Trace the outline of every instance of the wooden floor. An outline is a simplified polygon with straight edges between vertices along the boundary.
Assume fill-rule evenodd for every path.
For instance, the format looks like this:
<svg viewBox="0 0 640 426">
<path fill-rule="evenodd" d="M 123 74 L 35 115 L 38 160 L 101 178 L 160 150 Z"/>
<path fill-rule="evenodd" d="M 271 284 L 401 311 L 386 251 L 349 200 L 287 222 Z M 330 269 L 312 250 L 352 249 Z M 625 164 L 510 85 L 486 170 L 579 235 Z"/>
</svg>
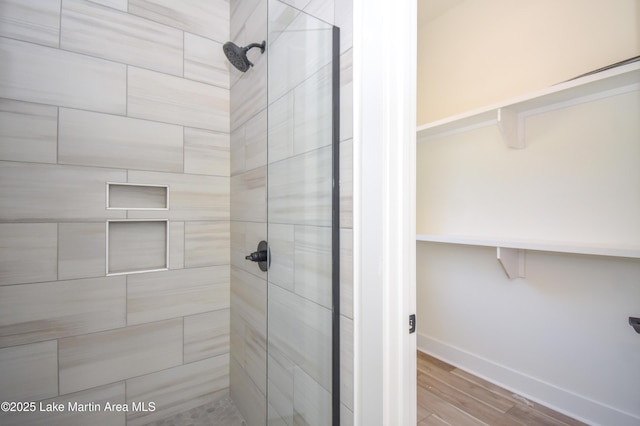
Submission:
<svg viewBox="0 0 640 426">
<path fill-rule="evenodd" d="M 585 424 L 545 407 L 533 403 L 506 390 L 423 353 L 418 351 L 417 363 L 418 367 L 418 417 L 418 426 L 474 426 L 478 425 L 503 426 L 537 425 L 554 426 L 576 426 Z"/>
</svg>

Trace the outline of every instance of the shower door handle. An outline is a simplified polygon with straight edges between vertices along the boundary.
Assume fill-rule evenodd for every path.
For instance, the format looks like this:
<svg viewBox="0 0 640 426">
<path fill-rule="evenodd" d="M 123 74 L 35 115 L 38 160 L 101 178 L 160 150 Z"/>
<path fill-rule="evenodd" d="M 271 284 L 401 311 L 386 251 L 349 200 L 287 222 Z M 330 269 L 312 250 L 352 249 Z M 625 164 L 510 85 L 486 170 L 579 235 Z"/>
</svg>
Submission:
<svg viewBox="0 0 640 426">
<path fill-rule="evenodd" d="M 259 242 L 258 246 L 256 251 L 246 256 L 245 255 L 245 259 L 250 261 L 257 262 L 259 267 L 261 271 L 267 271 L 270 265 L 271 261 L 270 250 L 267 242 L 263 240 Z"/>
</svg>

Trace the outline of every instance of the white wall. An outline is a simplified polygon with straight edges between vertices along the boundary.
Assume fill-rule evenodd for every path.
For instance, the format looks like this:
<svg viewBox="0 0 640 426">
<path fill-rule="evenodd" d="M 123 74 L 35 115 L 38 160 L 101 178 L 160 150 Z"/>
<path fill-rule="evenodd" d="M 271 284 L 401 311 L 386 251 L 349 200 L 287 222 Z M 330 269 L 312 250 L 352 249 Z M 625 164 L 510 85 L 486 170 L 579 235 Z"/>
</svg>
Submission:
<svg viewBox="0 0 640 426">
<path fill-rule="evenodd" d="M 635 359 L 640 350 L 640 338 L 627 323 L 628 316 L 640 316 L 640 261 L 633 259 L 527 251 L 525 279 L 509 280 L 495 259 L 495 249 L 420 242 L 417 249 L 417 285 L 419 348 L 540 402 L 593 424 L 640 425 L 640 370 Z M 491 237 L 550 238 L 587 242 L 636 245 L 640 242 L 638 152 L 640 91 L 630 93 L 529 118 L 527 122 L 527 147 L 521 151 L 506 148 L 492 127 L 418 144 L 418 233 L 474 234 Z M 543 88 L 593 69 L 640 54 L 639 0 L 535 2 L 496 0 L 482 2 L 466 0 L 424 25 L 419 32 L 418 123 L 424 123 Z"/>
<path fill-rule="evenodd" d="M 495 258 L 495 248 L 460 246 L 420 242 L 417 246 L 418 347 L 464 369 L 504 386 L 517 393 L 593 424 L 608 425 L 640 425 L 638 388 L 640 370 L 636 357 L 640 350 L 640 338 L 627 323 L 628 315 L 640 316 L 640 263 L 637 259 L 617 258 L 529 251 L 526 255 L 526 279 L 508 280 Z"/>
<path fill-rule="evenodd" d="M 600 67 L 640 54 L 640 0 L 539 0 L 535 1 L 519 0 L 467 0 L 460 3 L 452 0 L 454 7 L 418 29 L 418 80 L 417 123 L 421 124 L 546 87 Z M 428 2 L 422 0 L 421 7 L 428 7 Z"/>
</svg>

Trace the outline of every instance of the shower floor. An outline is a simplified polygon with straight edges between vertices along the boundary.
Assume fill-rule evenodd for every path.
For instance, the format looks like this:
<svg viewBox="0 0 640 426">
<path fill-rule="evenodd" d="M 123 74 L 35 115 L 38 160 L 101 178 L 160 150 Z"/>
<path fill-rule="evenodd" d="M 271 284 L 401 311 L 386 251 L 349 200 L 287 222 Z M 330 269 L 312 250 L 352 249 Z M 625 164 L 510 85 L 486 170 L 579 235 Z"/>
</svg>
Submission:
<svg viewBox="0 0 640 426">
<path fill-rule="evenodd" d="M 149 423 L 145 426 L 248 426 L 240 414 L 230 396 L 225 396 L 217 401 L 197 407 L 169 418 Z"/>
</svg>

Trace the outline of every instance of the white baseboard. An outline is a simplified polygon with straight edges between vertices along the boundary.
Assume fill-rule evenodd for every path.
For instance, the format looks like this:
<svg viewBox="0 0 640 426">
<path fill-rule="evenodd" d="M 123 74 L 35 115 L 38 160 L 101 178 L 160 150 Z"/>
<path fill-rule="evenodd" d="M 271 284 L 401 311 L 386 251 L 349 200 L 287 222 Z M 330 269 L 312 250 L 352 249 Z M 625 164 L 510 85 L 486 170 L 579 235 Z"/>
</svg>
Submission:
<svg viewBox="0 0 640 426">
<path fill-rule="evenodd" d="M 640 418 L 630 414 L 553 385 L 460 349 L 428 336 L 417 333 L 417 346 L 419 350 L 511 391 L 518 395 L 562 413 L 593 426 L 640 426 Z"/>
</svg>

